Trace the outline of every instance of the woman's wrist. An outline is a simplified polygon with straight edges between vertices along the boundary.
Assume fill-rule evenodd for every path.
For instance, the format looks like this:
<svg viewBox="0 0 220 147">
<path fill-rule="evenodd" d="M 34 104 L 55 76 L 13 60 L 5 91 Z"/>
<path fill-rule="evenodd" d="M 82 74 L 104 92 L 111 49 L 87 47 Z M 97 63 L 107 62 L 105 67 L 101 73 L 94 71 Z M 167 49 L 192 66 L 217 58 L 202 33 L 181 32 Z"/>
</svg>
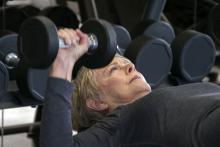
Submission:
<svg viewBox="0 0 220 147">
<path fill-rule="evenodd" d="M 74 61 L 69 61 L 63 62 L 55 61 L 52 65 L 50 69 L 49 74 L 50 77 L 54 77 L 64 79 L 71 82 L 72 78 L 72 73 L 75 63 Z"/>
</svg>

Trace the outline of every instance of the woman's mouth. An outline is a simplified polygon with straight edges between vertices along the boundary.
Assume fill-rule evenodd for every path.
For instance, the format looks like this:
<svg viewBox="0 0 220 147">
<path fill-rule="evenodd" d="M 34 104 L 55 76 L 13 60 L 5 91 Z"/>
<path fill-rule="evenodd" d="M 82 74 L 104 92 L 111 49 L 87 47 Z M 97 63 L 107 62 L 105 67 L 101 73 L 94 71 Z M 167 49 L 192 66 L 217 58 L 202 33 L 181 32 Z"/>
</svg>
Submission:
<svg viewBox="0 0 220 147">
<path fill-rule="evenodd" d="M 130 80 L 129 84 L 130 83 L 136 80 L 140 79 L 140 76 L 136 75 Z"/>
</svg>

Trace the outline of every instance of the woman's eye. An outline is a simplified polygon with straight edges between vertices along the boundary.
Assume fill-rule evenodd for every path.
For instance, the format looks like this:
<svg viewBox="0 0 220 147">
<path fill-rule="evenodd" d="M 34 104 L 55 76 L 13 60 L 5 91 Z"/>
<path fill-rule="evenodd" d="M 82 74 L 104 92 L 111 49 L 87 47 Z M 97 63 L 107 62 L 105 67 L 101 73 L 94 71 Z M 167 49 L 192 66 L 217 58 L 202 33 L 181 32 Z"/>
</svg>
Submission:
<svg viewBox="0 0 220 147">
<path fill-rule="evenodd" d="M 110 74 L 111 73 L 119 68 L 115 67 L 112 67 L 110 70 Z"/>
</svg>

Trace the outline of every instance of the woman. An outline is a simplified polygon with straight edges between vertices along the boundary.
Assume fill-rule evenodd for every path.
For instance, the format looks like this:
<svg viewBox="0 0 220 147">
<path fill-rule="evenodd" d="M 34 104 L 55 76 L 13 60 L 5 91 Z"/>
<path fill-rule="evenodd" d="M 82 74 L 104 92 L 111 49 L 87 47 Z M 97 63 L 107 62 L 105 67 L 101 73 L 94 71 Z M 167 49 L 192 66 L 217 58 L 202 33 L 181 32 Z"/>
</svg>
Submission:
<svg viewBox="0 0 220 147">
<path fill-rule="evenodd" d="M 149 85 L 140 73 L 136 71 L 134 66 L 129 60 L 117 55 L 109 65 L 103 68 L 93 70 L 83 69 L 80 72 L 75 82 L 75 85 L 71 83 L 72 71 L 75 63 L 88 49 L 88 39 L 86 35 L 78 30 L 60 29 L 58 35 L 65 40 L 66 44 L 71 45 L 70 49 L 60 49 L 56 58 L 51 68 L 49 75 L 48 85 L 43 113 L 41 129 L 41 147 L 94 147 L 98 146 L 105 147 L 115 147 L 119 146 L 130 147 L 165 147 L 169 146 L 182 147 L 193 147 L 197 146 L 206 147 L 220 147 L 219 137 L 220 129 L 219 125 L 220 121 L 220 117 L 215 117 L 220 115 L 220 88 L 215 85 L 205 84 L 188 85 L 177 88 L 172 88 L 164 89 L 152 92 Z M 72 107 L 75 113 L 73 115 L 74 125 L 80 132 L 76 135 L 72 137 L 72 124 L 71 119 L 72 111 Z M 75 94 L 72 106 L 71 96 L 75 86 Z M 206 95 L 202 95 L 205 91 Z"/>
<path fill-rule="evenodd" d="M 107 66 L 103 68 L 91 70 L 84 68 L 82 68 L 75 82 L 75 90 L 73 98 L 74 114 L 75 118 L 73 118 L 73 121 L 77 130 L 80 131 L 91 126 L 93 124 L 102 118 L 103 116 L 112 111 L 120 105 L 124 105 L 130 103 L 135 100 L 140 98 L 149 93 L 151 89 L 149 85 L 145 80 L 141 73 L 138 72 L 130 61 L 122 56 L 116 55 L 112 62 Z M 71 82 L 72 78 L 72 71 L 75 63 L 88 49 L 88 40 L 87 35 L 78 30 L 75 31 L 70 29 L 63 29 L 58 31 L 58 35 L 63 38 L 66 44 L 71 45 L 71 49 L 60 49 L 56 58 L 51 68 L 49 75 L 50 78 L 48 83 L 53 83 L 51 87 L 49 86 L 49 91 L 52 86 L 52 88 L 56 88 L 56 85 L 64 83 L 65 89 L 63 88 L 58 90 L 50 90 L 54 92 L 48 93 L 49 97 L 45 103 L 51 103 L 49 98 L 54 94 L 59 94 L 59 91 L 63 94 L 68 94 L 67 99 L 69 99 L 74 86 L 66 81 Z M 48 117 L 44 117 L 43 118 L 42 122 L 47 121 Z M 70 123 L 68 130 L 72 130 Z M 46 110 L 49 107 L 45 107 L 45 112 Z M 47 111 L 47 116 L 50 114 Z M 49 125 L 46 125 L 48 130 Z M 54 108 L 59 110 L 60 108 Z"/>
</svg>

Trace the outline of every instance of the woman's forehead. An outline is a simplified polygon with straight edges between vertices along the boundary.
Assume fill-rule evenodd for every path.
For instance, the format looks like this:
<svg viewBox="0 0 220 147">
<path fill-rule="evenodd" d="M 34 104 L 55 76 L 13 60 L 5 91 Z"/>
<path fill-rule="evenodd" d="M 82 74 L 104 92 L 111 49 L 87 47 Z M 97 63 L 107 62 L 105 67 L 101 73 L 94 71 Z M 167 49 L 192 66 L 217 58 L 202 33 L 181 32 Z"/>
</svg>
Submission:
<svg viewBox="0 0 220 147">
<path fill-rule="evenodd" d="M 113 59 L 110 64 L 102 68 L 94 69 L 98 72 L 95 73 L 102 74 L 104 71 L 105 70 L 111 66 L 112 64 L 119 63 L 132 63 L 130 60 L 122 56 L 118 55 L 116 55 Z"/>
<path fill-rule="evenodd" d="M 109 64 L 116 62 L 127 62 L 131 63 L 132 62 L 128 59 L 122 56 L 118 55 L 116 55 L 113 59 L 111 63 Z"/>
</svg>

